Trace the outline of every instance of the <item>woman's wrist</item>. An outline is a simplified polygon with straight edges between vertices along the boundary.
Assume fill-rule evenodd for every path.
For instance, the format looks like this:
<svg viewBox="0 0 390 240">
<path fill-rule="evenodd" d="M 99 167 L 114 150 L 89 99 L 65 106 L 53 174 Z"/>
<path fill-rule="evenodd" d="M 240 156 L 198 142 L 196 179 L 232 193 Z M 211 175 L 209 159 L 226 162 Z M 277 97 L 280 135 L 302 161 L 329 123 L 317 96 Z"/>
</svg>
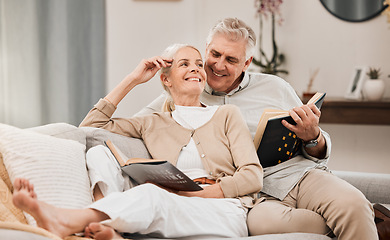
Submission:
<svg viewBox="0 0 390 240">
<path fill-rule="evenodd" d="M 135 82 L 134 77 L 129 74 L 105 97 L 105 99 L 116 107 L 123 98 L 137 85 Z"/>
</svg>

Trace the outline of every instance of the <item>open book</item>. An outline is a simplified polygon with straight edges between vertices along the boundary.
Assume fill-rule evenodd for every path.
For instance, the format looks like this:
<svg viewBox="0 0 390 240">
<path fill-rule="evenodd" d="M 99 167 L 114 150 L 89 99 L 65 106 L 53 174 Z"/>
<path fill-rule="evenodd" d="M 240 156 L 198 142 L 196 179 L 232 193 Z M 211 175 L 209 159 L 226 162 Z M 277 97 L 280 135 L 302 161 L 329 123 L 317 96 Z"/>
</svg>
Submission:
<svg viewBox="0 0 390 240">
<path fill-rule="evenodd" d="M 133 158 L 127 159 L 121 151 L 108 139 L 105 143 L 112 153 L 116 159 L 122 170 L 139 184 L 142 184 L 147 182 L 156 184 L 173 190 L 182 191 L 196 191 L 204 189 L 201 187 L 173 165 L 167 161 L 163 160 L 149 159 L 137 158 Z"/>
<path fill-rule="evenodd" d="M 283 110 L 265 109 L 258 124 L 254 139 L 254 144 L 261 164 L 263 168 L 273 166 L 290 159 L 296 155 L 300 149 L 302 142 L 296 135 L 285 127 L 283 125 L 280 121 L 285 120 L 291 124 L 296 124 L 287 111 Z M 317 92 L 308 102 L 307 104 L 313 103 L 320 109 L 324 100 L 326 93 L 321 93 Z"/>
</svg>

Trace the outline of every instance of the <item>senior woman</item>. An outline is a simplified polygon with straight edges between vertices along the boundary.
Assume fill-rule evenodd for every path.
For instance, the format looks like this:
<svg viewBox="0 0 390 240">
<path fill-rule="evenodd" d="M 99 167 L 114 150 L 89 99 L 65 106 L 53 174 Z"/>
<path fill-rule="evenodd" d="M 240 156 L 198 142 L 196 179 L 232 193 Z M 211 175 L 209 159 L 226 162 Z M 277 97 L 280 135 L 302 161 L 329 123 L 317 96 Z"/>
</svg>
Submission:
<svg viewBox="0 0 390 240">
<path fill-rule="evenodd" d="M 32 186 L 26 179 L 16 179 L 13 199 L 16 206 L 29 213 L 37 220 L 38 225 L 62 237 L 88 229 L 90 224 L 100 222 L 119 232 L 149 234 L 170 238 L 194 236 L 223 237 L 242 237 L 247 236 L 246 216 L 247 210 L 255 204 L 257 194 L 262 188 L 262 169 L 259 163 L 250 133 L 238 109 L 233 105 L 213 106 L 206 106 L 200 102 L 199 97 L 205 85 L 206 76 L 201 55 L 197 49 L 189 45 L 175 44 L 167 49 L 161 57 L 155 57 L 141 61 L 134 71 L 125 77 L 105 98 L 100 100 L 85 118 L 81 125 L 102 128 L 122 135 L 143 139 L 152 157 L 169 161 L 193 178 L 207 178 L 211 184 L 196 192 L 177 192 L 173 193 L 152 184 L 143 184 L 129 189 L 109 190 L 117 187 L 118 181 L 111 184 L 107 179 L 96 177 L 92 182 L 96 188 L 101 188 L 104 196 L 84 209 L 60 209 L 37 200 Z M 172 98 L 174 104 L 167 103 L 167 107 L 170 111 L 140 117 L 126 118 L 111 118 L 117 106 L 126 94 L 137 85 L 149 81 L 161 69 L 161 82 Z M 92 235 L 99 234 L 99 230 L 92 230 Z"/>
</svg>

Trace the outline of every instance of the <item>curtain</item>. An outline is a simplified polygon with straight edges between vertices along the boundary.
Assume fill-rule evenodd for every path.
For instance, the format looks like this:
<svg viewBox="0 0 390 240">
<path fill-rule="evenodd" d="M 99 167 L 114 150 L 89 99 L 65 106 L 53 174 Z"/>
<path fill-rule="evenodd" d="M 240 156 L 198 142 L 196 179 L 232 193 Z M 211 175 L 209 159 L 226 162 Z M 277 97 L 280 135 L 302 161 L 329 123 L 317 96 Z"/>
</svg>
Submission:
<svg viewBox="0 0 390 240">
<path fill-rule="evenodd" d="M 19 127 L 28 127 L 57 122 L 66 122 L 77 126 L 93 105 L 105 92 L 106 65 L 105 60 L 105 15 L 104 0 L 0 0 L 0 122 Z"/>
</svg>

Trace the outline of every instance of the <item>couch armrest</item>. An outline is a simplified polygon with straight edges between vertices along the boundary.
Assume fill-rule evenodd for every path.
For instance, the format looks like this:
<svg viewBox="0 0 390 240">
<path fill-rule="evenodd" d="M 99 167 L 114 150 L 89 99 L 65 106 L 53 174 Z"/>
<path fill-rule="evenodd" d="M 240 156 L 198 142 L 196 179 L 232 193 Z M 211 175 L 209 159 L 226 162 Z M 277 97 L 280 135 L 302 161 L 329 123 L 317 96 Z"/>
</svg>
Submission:
<svg viewBox="0 0 390 240">
<path fill-rule="evenodd" d="M 390 174 L 370 173 L 357 172 L 341 171 L 332 171 L 332 173 L 341 178 L 345 180 L 354 186 L 362 192 L 371 203 L 377 203 L 390 204 Z"/>
</svg>

